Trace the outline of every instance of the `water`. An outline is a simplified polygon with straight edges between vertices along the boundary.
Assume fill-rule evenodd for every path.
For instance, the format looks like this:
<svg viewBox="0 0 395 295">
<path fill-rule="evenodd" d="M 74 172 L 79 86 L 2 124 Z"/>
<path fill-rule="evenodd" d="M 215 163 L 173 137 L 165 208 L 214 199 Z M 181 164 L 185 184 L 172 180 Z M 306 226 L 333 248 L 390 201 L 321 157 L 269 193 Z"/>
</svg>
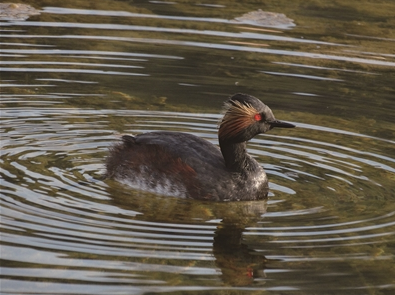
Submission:
<svg viewBox="0 0 395 295">
<path fill-rule="evenodd" d="M 298 1 L 230 2 L 97 1 L 93 2 L 25 1 L 41 12 L 28 18 L 2 20 L 1 25 L 1 294 L 141 294 L 164 293 L 193 294 L 313 294 L 393 294 L 395 287 L 395 142 L 394 95 L 395 39 L 394 2 L 388 0 L 378 3 L 347 1 L 342 4 Z M 216 130 L 223 101 L 235 92 L 248 93 L 258 97 L 271 107 L 277 118 L 298 125 L 295 129 L 273 130 L 250 141 L 249 151 L 264 167 L 269 177 L 271 190 L 267 202 L 210 203 L 166 197 L 133 190 L 113 181 L 101 179 L 108 147 L 123 133 L 138 133 L 155 130 L 174 130 L 192 133 L 217 144 Z M 259 10 L 284 14 L 279 23 L 244 19 L 243 14 Z"/>
</svg>

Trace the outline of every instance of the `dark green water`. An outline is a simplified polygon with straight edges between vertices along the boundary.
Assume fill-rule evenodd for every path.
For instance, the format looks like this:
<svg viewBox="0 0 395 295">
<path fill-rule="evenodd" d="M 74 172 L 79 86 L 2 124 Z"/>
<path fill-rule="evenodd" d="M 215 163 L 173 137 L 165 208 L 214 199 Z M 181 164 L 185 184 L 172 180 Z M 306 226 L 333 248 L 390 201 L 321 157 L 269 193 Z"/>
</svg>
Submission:
<svg viewBox="0 0 395 295">
<path fill-rule="evenodd" d="M 358 1 L 329 2 L 318 1 L 217 1 L 213 2 L 173 1 L 25 1 L 41 13 L 23 19 L 19 10 L 7 11 L 8 18 L 1 21 L 1 172 L 1 294 L 262 294 L 393 294 L 395 287 L 395 88 L 395 3 L 389 0 L 380 2 Z M 254 95 L 270 106 L 277 118 L 294 123 L 295 129 L 277 130 L 258 136 L 249 143 L 249 151 L 264 167 L 269 177 L 271 190 L 268 201 L 262 202 L 210 203 L 166 197 L 132 189 L 110 180 L 100 180 L 108 147 L 123 133 L 138 133 L 155 130 L 175 130 L 195 134 L 217 144 L 217 126 L 223 101 L 236 91 Z M 259 10 L 259 19 L 248 13 Z"/>
</svg>

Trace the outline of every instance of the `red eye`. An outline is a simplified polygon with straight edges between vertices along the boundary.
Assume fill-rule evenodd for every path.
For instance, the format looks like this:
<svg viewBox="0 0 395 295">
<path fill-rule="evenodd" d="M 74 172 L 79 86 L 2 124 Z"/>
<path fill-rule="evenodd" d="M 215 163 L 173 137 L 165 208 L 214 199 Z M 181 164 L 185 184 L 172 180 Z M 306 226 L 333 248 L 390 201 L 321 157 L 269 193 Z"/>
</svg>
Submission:
<svg viewBox="0 0 395 295">
<path fill-rule="evenodd" d="M 257 121 L 261 121 L 262 117 L 260 114 L 255 114 L 254 116 L 254 120 Z"/>
</svg>

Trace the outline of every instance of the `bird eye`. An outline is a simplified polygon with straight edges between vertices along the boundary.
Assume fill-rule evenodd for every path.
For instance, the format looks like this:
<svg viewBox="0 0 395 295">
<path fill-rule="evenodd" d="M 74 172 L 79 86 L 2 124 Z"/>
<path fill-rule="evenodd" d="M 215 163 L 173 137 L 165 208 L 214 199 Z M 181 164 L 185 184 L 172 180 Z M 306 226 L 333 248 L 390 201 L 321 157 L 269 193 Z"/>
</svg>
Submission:
<svg viewBox="0 0 395 295">
<path fill-rule="evenodd" d="M 259 113 L 254 115 L 254 120 L 257 121 L 261 121 L 262 119 L 261 113 L 260 115 Z"/>
</svg>

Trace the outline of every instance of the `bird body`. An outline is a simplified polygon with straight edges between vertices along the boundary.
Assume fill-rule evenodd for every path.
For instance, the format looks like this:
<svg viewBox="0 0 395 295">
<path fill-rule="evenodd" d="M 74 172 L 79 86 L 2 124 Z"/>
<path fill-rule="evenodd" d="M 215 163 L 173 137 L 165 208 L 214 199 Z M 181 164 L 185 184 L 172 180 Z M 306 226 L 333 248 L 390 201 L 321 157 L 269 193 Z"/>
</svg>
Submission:
<svg viewBox="0 0 395 295">
<path fill-rule="evenodd" d="M 257 134 L 265 132 L 274 127 L 294 127 L 294 125 L 275 120 L 271 110 L 259 100 L 252 96 L 244 94 L 235 94 L 225 103 L 225 114 L 220 124 L 218 133 L 220 148 L 201 138 L 187 133 L 164 131 L 140 134 L 136 136 L 124 135 L 121 143 L 116 144 L 110 148 L 110 154 L 106 162 L 107 176 L 135 188 L 177 197 L 216 201 L 264 200 L 268 193 L 268 180 L 265 172 L 259 163 L 248 154 L 246 148 L 246 142 Z"/>
</svg>

